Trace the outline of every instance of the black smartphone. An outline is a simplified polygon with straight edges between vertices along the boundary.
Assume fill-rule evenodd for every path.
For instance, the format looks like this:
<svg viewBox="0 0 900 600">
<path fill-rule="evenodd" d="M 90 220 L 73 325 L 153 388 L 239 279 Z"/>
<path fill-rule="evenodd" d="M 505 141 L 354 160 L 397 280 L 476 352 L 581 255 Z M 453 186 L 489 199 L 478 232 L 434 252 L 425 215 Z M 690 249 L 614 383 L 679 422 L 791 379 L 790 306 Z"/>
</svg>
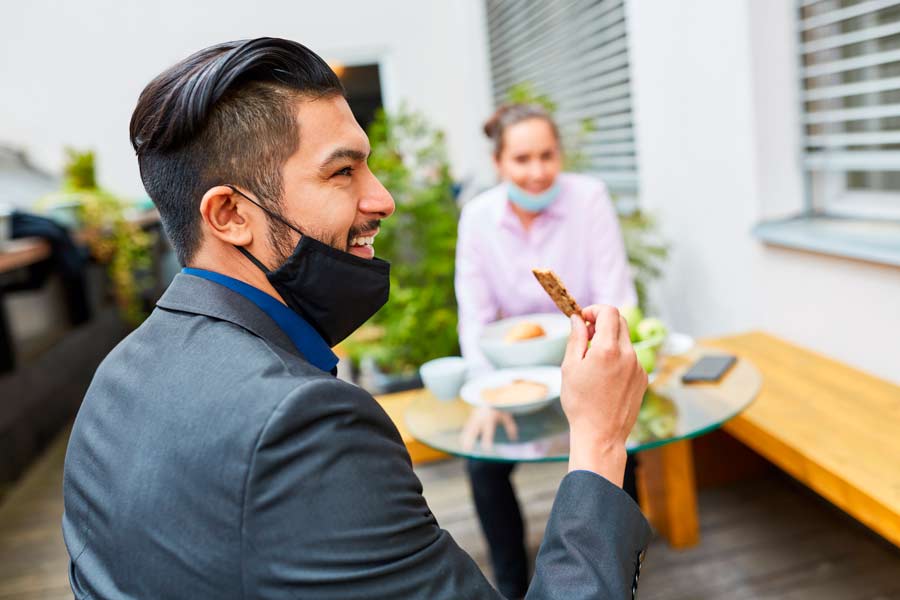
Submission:
<svg viewBox="0 0 900 600">
<path fill-rule="evenodd" d="M 708 382 L 716 382 L 720 380 L 736 362 L 736 357 L 731 355 L 715 355 L 703 357 L 693 364 L 682 376 L 683 383 Z"/>
</svg>

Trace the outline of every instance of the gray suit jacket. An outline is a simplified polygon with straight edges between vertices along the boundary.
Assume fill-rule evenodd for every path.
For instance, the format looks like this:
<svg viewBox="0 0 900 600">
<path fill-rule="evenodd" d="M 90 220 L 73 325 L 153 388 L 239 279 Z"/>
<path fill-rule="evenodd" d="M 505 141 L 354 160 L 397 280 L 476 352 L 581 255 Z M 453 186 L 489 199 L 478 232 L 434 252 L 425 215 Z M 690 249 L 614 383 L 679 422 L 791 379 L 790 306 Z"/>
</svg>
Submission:
<svg viewBox="0 0 900 600">
<path fill-rule="evenodd" d="M 71 559 L 70 580 L 76 598 L 217 599 L 267 598 L 400 599 L 461 599 L 500 598 L 471 559 L 438 524 L 428 508 L 404 446 L 392 422 L 369 394 L 308 364 L 290 340 L 268 316 L 243 296 L 205 279 L 180 273 L 145 323 L 118 345 L 98 369 L 74 424 L 65 462 L 63 532 Z M 620 489 L 593 473 L 573 472 L 563 479 L 550 517 L 528 598 L 630 598 L 650 529 L 637 507 Z"/>
</svg>

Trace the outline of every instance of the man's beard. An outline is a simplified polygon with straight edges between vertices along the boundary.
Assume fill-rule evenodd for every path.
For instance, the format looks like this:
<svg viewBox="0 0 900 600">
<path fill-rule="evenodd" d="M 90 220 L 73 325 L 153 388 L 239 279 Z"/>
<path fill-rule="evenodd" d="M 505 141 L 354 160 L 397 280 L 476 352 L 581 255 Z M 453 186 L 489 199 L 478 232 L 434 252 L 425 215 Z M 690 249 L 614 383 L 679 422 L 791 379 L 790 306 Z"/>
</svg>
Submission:
<svg viewBox="0 0 900 600">
<path fill-rule="evenodd" d="M 285 263 L 292 254 L 297 243 L 294 239 L 296 232 L 285 224 L 275 219 L 268 218 L 268 232 L 269 242 L 277 259 L 277 263 L 272 269 L 276 269 Z M 361 233 L 377 229 L 380 225 L 380 220 L 372 220 L 360 226 L 351 227 L 345 239 L 339 234 L 329 235 L 322 231 L 311 231 L 305 228 L 299 228 L 303 235 L 307 235 L 318 241 L 344 252 L 348 252 L 350 247 L 350 241 Z"/>
</svg>

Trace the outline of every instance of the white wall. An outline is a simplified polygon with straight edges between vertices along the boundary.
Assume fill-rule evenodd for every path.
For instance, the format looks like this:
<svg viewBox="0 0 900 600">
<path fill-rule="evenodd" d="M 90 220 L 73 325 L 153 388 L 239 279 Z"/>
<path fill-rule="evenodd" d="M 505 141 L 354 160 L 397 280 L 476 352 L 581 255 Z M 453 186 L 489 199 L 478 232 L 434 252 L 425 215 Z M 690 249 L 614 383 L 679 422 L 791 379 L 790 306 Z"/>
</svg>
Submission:
<svg viewBox="0 0 900 600">
<path fill-rule="evenodd" d="M 802 205 L 803 187 L 799 159 L 799 138 L 793 1 L 775 0 L 686 0 L 679 2 L 630 1 L 628 7 L 630 43 L 642 205 L 657 214 L 675 248 L 664 280 L 657 291 L 659 303 L 675 327 L 703 336 L 762 329 L 900 383 L 900 269 L 764 246 L 752 237 L 749 230 L 758 220 L 797 212 Z"/>
<path fill-rule="evenodd" d="M 328 60 L 354 62 L 382 60 L 385 100 L 392 109 L 405 100 L 446 131 L 451 161 L 457 178 L 491 179 L 489 151 L 478 126 L 490 113 L 491 104 L 484 18 L 480 0 L 429 3 L 426 11 L 417 0 L 344 0 L 340 2 L 217 0 L 80 0 L 76 2 L 39 0 L 0 3 L 0 23 L 5 24 L 0 46 L 0 143 L 19 145 L 26 148 L 39 165 L 59 170 L 65 145 L 97 149 L 100 182 L 121 194 L 143 194 L 128 137 L 128 122 L 140 91 L 160 71 L 196 50 L 221 41 L 267 35 L 299 40 Z"/>
</svg>

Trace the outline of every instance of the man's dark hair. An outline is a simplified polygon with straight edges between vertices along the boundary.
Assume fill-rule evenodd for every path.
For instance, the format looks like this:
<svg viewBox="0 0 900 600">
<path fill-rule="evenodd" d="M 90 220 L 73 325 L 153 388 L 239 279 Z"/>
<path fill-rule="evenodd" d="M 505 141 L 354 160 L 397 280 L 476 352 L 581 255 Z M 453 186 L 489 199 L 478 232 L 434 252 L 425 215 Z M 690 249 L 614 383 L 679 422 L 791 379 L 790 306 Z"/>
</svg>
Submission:
<svg viewBox="0 0 900 600">
<path fill-rule="evenodd" d="M 201 50 L 168 69 L 148 84 L 141 94 L 130 123 L 131 142 L 137 153 L 142 181 L 147 192 L 159 209 L 163 225 L 181 263 L 186 264 L 197 250 L 201 239 L 199 202 L 210 187 L 227 183 L 251 190 L 266 207 L 276 208 L 283 196 L 282 166 L 297 149 L 300 131 L 296 119 L 296 100 L 306 97 L 324 97 L 344 93 L 341 82 L 324 60 L 300 43 L 276 38 L 258 38 L 224 43 Z"/>
</svg>

